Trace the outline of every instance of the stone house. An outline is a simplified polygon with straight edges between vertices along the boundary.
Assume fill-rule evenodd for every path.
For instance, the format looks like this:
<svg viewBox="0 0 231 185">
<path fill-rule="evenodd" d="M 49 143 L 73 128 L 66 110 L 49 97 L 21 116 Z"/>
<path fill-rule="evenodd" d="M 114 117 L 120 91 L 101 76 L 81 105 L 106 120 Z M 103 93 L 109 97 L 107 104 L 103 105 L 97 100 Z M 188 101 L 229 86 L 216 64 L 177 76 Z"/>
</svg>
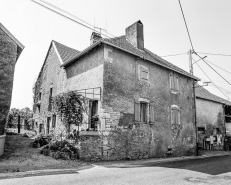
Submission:
<svg viewBox="0 0 231 185">
<path fill-rule="evenodd" d="M 88 98 L 89 110 L 80 129 L 81 141 L 81 157 L 88 159 L 109 159 L 142 158 L 165 156 L 167 151 L 171 149 L 174 155 L 181 155 L 192 154 L 195 152 L 196 142 L 195 116 L 193 90 L 193 85 L 198 79 L 187 72 L 161 58 L 144 47 L 144 42 L 143 25 L 140 20 L 125 29 L 126 35 L 109 39 L 103 38 L 97 33 L 92 33 L 90 41 L 90 46 L 80 52 L 63 45 L 55 41 L 52 41 L 45 60 L 34 88 L 35 90 L 34 105 L 34 119 L 39 128 L 38 131 L 48 134 L 52 128 L 57 132 L 61 132 L 62 128 L 62 123 L 49 106 L 49 99 L 60 93 L 68 91 L 76 91 Z M 92 123 L 91 118 L 94 115 L 98 115 L 100 121 L 96 124 Z M 72 130 L 76 129 L 72 126 Z"/>
<path fill-rule="evenodd" d="M 201 147 L 206 148 L 205 143 L 205 136 L 207 136 L 209 142 L 209 136 L 214 136 L 214 147 L 216 144 L 217 139 L 216 137 L 218 133 L 222 134 L 223 137 L 226 133 L 229 136 L 231 136 L 231 102 L 230 102 L 211 93 L 207 90 L 201 86 L 197 85 L 195 89 L 196 97 L 196 108 L 198 133 L 198 137 L 199 147 Z"/>
<path fill-rule="evenodd" d="M 0 156 L 3 152 L 4 144 L 3 136 L 6 122 L 6 118 L 10 108 L 11 102 L 13 84 L 14 74 L 15 65 L 24 47 L 1 23 L 0 24 Z"/>
</svg>

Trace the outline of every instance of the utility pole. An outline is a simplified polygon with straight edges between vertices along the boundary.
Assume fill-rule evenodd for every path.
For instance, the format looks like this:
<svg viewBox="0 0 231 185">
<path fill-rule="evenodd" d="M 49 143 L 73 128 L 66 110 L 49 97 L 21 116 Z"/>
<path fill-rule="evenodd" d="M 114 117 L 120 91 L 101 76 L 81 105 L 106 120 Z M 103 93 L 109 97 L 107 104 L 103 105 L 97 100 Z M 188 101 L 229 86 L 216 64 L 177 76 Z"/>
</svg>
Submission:
<svg viewBox="0 0 231 185">
<path fill-rule="evenodd" d="M 20 118 L 21 120 L 19 113 L 18 115 L 18 133 L 20 133 Z"/>
<path fill-rule="evenodd" d="M 195 87 L 196 81 L 193 81 L 193 86 L 194 102 L 194 118 L 195 124 L 196 140 L 196 153 L 197 157 L 199 155 L 198 152 L 198 131 L 197 124 L 196 109 L 196 100 Z M 193 52 L 190 48 L 188 55 L 189 53 L 189 70 L 191 75 L 193 75 L 193 70 L 192 55 Z"/>
</svg>

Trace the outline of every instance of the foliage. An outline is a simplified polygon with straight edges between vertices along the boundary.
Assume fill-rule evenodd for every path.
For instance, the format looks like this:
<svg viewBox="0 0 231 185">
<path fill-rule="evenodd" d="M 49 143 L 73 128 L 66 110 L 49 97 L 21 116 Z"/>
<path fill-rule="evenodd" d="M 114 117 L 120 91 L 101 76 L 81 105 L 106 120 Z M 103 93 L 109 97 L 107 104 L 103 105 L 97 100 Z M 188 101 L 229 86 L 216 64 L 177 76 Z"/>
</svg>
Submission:
<svg viewBox="0 0 231 185">
<path fill-rule="evenodd" d="M 18 119 L 20 115 L 20 122 L 21 124 L 24 119 L 26 126 L 28 126 L 29 122 L 32 118 L 33 117 L 33 113 L 28 107 L 24 107 L 26 108 L 20 109 L 12 108 L 9 112 L 7 118 L 7 127 L 12 128 L 10 127 L 15 127 L 18 123 Z"/>
<path fill-rule="evenodd" d="M 72 91 L 58 95 L 55 97 L 54 97 L 52 102 L 55 110 L 61 119 L 63 121 L 64 125 L 69 126 L 70 124 L 74 124 L 79 126 L 82 123 L 83 119 L 83 114 L 86 109 L 85 100 L 85 98 L 81 95 L 76 92 Z"/>
<path fill-rule="evenodd" d="M 68 141 L 64 140 L 62 141 L 55 141 L 51 142 L 47 145 L 41 150 L 41 153 L 45 155 L 49 155 L 55 158 L 56 159 L 62 158 L 63 159 L 74 159 L 78 158 L 78 152 L 77 148 L 71 145 Z"/>
</svg>

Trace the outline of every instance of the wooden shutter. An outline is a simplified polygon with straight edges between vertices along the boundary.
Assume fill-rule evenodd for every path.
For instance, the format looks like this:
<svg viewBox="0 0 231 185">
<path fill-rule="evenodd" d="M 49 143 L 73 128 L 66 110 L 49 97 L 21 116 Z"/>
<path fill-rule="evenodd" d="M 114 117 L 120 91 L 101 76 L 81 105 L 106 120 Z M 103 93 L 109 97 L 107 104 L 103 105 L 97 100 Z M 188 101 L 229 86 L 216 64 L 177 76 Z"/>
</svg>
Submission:
<svg viewBox="0 0 231 185">
<path fill-rule="evenodd" d="M 179 91 L 179 83 L 178 78 L 179 80 L 177 73 L 176 76 L 176 90 Z"/>
<path fill-rule="evenodd" d="M 181 127 L 180 112 L 180 110 L 178 110 L 178 123 L 180 126 Z"/>
<path fill-rule="evenodd" d="M 174 109 L 171 108 L 171 125 L 175 124 L 174 123 Z"/>
<path fill-rule="evenodd" d="M 138 102 L 134 102 L 134 109 L 135 121 L 141 122 L 140 121 L 140 103 Z"/>
<path fill-rule="evenodd" d="M 174 85 L 173 81 L 173 77 L 172 74 L 169 75 L 170 79 L 170 89 L 173 89 L 173 83 Z"/>
<path fill-rule="evenodd" d="M 154 123 L 155 122 L 154 117 L 154 108 L 153 104 L 150 104 L 149 112 L 150 114 L 150 123 Z"/>
</svg>

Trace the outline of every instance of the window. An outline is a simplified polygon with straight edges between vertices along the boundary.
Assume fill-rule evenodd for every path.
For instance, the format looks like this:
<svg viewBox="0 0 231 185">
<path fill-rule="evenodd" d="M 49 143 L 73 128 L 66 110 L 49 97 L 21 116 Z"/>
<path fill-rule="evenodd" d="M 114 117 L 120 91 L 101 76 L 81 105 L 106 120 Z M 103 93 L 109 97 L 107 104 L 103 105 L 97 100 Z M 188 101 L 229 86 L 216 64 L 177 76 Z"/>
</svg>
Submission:
<svg viewBox="0 0 231 185">
<path fill-rule="evenodd" d="M 41 97 L 42 93 L 40 91 L 39 96 L 39 100 L 41 100 Z"/>
<path fill-rule="evenodd" d="M 171 125 L 175 127 L 177 127 L 181 126 L 180 121 L 180 110 L 178 106 L 174 105 L 172 105 L 171 108 Z"/>
<path fill-rule="evenodd" d="M 52 111 L 52 96 L 53 88 L 50 88 L 49 98 L 48 111 Z"/>
<path fill-rule="evenodd" d="M 56 124 L 56 117 L 55 113 L 52 117 L 52 128 L 55 128 Z"/>
<path fill-rule="evenodd" d="M 140 121 L 143 122 L 147 122 L 147 103 L 145 103 L 141 102 L 140 105 Z"/>
<path fill-rule="evenodd" d="M 171 73 L 170 76 L 170 88 L 171 92 L 178 92 L 179 90 L 178 75 L 175 73 Z"/>
<path fill-rule="evenodd" d="M 50 127 L 51 117 L 47 117 L 47 134 L 51 133 L 50 132 Z"/>
<path fill-rule="evenodd" d="M 135 102 L 134 111 L 135 116 L 135 120 L 136 122 L 149 123 L 154 123 L 154 107 L 152 103 L 150 104 L 149 102 L 137 101 L 139 102 Z"/>
<path fill-rule="evenodd" d="M 143 66 L 140 65 L 139 68 L 139 79 L 142 81 L 148 82 L 149 80 L 149 71 L 147 67 Z"/>
<path fill-rule="evenodd" d="M 98 118 L 99 120 L 98 113 L 98 100 L 90 100 L 89 103 L 89 123 L 88 130 L 94 130 L 92 131 L 96 130 L 95 131 L 97 130 L 97 125 L 99 121 Z"/>
</svg>

